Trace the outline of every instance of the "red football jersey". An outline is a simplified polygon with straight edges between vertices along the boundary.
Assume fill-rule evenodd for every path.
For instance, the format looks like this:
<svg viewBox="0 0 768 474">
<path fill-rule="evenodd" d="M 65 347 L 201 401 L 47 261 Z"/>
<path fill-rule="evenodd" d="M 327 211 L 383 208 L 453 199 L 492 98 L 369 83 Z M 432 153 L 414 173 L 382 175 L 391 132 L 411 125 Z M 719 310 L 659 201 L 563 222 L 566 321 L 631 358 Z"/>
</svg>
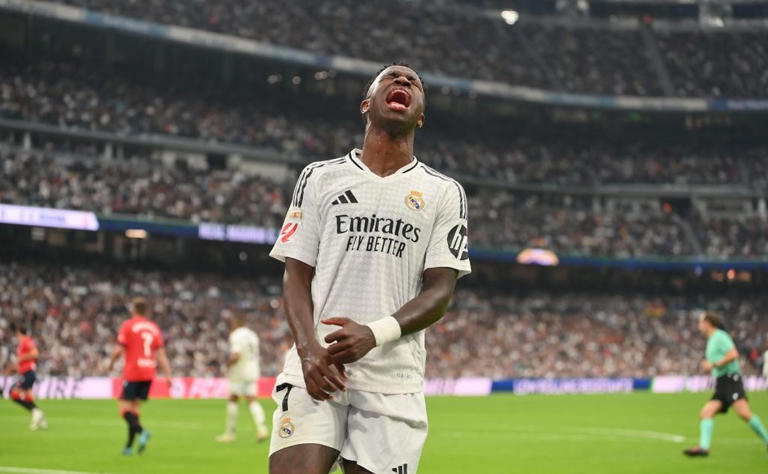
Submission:
<svg viewBox="0 0 768 474">
<path fill-rule="evenodd" d="M 22 337 L 17 349 L 17 359 L 24 355 L 26 355 L 36 348 L 36 346 L 32 338 L 26 335 Z M 18 363 L 18 370 L 19 374 L 23 374 L 30 370 L 35 370 L 36 366 L 37 358 L 28 360 Z"/>
<path fill-rule="evenodd" d="M 154 353 L 163 345 L 162 335 L 157 325 L 143 316 L 135 315 L 121 325 L 118 336 L 118 343 L 125 347 L 125 363 L 123 371 L 123 379 L 130 382 L 143 381 L 150 381 L 155 377 L 157 364 Z"/>
</svg>

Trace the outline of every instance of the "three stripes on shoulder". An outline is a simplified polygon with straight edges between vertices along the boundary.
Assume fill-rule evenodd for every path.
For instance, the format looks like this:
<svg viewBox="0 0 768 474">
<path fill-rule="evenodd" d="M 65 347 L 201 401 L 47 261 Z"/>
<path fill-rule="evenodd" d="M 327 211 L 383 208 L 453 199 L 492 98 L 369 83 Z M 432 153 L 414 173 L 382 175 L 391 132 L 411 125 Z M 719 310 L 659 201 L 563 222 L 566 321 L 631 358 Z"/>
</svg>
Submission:
<svg viewBox="0 0 768 474">
<path fill-rule="evenodd" d="M 354 195 L 351 190 L 347 190 L 347 191 L 337 197 L 331 204 L 334 205 L 353 203 L 358 203 L 358 201 Z"/>
</svg>

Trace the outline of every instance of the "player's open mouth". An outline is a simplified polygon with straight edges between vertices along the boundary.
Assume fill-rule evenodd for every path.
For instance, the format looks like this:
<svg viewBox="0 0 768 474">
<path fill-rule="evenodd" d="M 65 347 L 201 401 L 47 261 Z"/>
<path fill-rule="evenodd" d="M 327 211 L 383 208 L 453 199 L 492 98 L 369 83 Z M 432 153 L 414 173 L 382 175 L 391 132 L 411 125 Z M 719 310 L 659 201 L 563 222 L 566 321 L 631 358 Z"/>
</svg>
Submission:
<svg viewBox="0 0 768 474">
<path fill-rule="evenodd" d="M 411 96 L 409 92 L 404 89 L 398 88 L 391 91 L 387 96 L 385 100 L 388 107 L 392 110 L 403 111 L 407 109 L 410 105 L 411 101 Z"/>
</svg>

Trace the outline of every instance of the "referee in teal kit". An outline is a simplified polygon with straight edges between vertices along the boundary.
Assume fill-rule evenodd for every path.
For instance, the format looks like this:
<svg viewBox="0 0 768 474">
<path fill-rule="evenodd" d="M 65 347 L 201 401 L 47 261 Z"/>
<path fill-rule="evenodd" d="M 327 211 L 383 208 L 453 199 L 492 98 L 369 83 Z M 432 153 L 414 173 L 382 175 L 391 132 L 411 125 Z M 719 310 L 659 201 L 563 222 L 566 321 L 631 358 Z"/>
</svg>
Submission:
<svg viewBox="0 0 768 474">
<path fill-rule="evenodd" d="M 743 384 L 739 361 L 739 354 L 732 339 L 724 329 L 722 321 L 715 313 L 707 312 L 700 317 L 699 328 L 702 333 L 708 337 L 706 349 L 706 358 L 700 365 L 705 370 L 711 370 L 712 374 L 715 379 L 715 393 L 702 409 L 700 415 L 700 441 L 698 446 L 684 450 L 684 454 L 691 457 L 708 457 L 714 426 L 714 416 L 719 413 L 726 413 L 732 405 L 734 410 L 754 431 L 768 448 L 768 433 L 758 416 L 752 413 L 748 403 Z"/>
</svg>

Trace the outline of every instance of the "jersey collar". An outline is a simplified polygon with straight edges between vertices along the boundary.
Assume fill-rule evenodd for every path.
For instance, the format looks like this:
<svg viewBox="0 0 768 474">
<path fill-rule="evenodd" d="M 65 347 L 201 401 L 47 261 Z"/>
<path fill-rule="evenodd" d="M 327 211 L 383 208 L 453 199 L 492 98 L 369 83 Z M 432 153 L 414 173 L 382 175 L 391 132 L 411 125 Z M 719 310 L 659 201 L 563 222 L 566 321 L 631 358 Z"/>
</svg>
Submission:
<svg viewBox="0 0 768 474">
<path fill-rule="evenodd" d="M 387 179 L 399 176 L 407 173 L 415 169 L 420 164 L 418 160 L 414 155 L 412 161 L 407 164 L 392 174 L 385 177 L 380 176 L 373 172 L 364 164 L 360 158 L 362 154 L 362 149 L 354 148 L 347 156 L 348 160 L 361 171 L 365 174 L 378 179 Z"/>
</svg>

